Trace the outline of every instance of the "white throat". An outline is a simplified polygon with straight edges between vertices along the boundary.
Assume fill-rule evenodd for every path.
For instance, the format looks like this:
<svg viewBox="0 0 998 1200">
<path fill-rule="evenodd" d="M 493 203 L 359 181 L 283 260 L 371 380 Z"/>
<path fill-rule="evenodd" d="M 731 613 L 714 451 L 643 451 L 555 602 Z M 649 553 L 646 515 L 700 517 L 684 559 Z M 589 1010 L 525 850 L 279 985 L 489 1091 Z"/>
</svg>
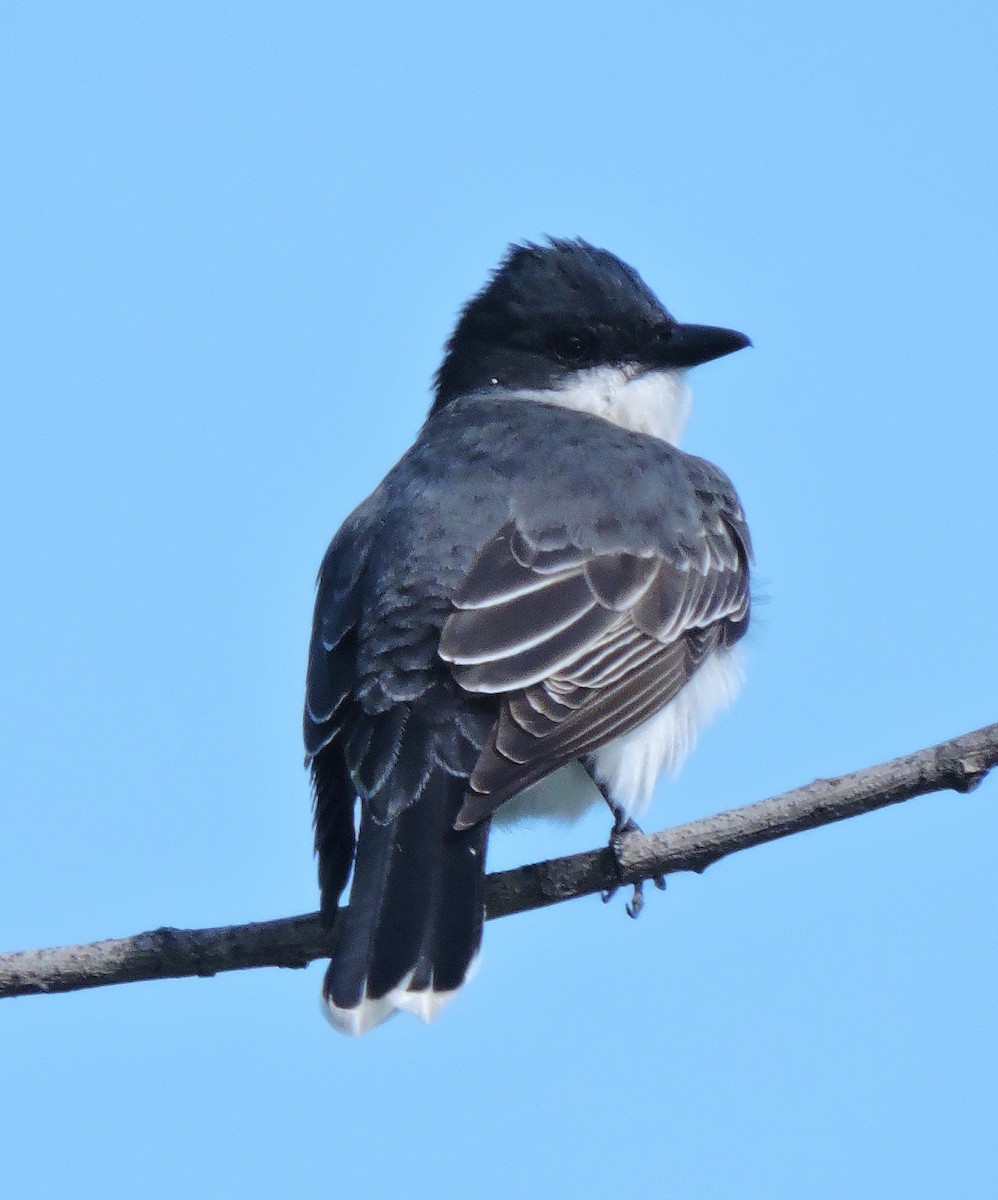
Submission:
<svg viewBox="0 0 998 1200">
<path fill-rule="evenodd" d="M 691 403 L 691 393 L 683 371 L 674 369 L 638 373 L 637 368 L 625 365 L 620 367 L 601 366 L 576 372 L 559 388 L 527 391 L 517 394 L 524 398 L 552 404 L 600 417 L 631 431 L 650 435 L 676 445 L 688 419 Z"/>
</svg>

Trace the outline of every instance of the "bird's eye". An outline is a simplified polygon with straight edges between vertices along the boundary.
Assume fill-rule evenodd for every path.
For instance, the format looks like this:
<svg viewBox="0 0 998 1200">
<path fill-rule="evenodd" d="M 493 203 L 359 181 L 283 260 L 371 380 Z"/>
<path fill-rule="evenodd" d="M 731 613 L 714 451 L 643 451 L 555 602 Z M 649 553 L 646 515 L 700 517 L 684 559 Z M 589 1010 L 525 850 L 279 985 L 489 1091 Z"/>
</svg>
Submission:
<svg viewBox="0 0 998 1200">
<path fill-rule="evenodd" d="M 591 335 L 583 334 L 557 335 L 551 338 L 549 344 L 549 349 L 560 361 L 568 363 L 577 363 L 585 361 L 591 354 L 593 340 Z"/>
</svg>

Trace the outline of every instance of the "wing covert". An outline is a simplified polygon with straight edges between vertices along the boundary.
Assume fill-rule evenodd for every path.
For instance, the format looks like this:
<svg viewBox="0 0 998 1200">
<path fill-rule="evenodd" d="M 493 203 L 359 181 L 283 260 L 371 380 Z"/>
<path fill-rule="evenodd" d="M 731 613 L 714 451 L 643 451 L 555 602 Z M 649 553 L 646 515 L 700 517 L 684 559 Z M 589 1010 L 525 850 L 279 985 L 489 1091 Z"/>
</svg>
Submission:
<svg viewBox="0 0 998 1200">
<path fill-rule="evenodd" d="M 486 545 L 453 598 L 456 608 L 443 627 L 439 652 L 465 692 L 500 694 L 501 715 L 476 764 L 459 824 L 473 825 L 511 796 L 573 759 L 583 757 L 641 724 L 673 699 L 713 651 L 734 644 L 744 631 L 749 618 L 749 541 L 734 495 L 714 497 L 713 507 L 705 507 L 698 539 L 669 553 L 662 549 L 588 549 L 565 536 L 560 546 L 550 533 L 534 541 L 512 520 Z"/>
</svg>

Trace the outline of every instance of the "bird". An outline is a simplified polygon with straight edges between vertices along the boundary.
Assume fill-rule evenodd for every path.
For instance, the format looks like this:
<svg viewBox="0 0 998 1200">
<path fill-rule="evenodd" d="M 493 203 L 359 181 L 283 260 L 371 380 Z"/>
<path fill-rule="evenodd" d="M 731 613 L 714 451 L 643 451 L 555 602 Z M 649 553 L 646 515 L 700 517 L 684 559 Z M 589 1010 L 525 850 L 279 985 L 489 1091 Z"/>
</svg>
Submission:
<svg viewBox="0 0 998 1200">
<path fill-rule="evenodd" d="M 743 679 L 739 644 L 749 625 L 751 542 L 743 507 L 722 470 L 676 446 L 691 405 L 687 371 L 752 344 L 733 329 L 678 322 L 629 264 L 580 238 L 513 243 L 489 279 L 461 310 L 436 374 L 431 408 L 412 446 L 336 532 L 319 570 L 307 671 L 303 737 L 312 783 L 321 911 L 337 937 L 323 985 L 324 1013 L 336 1030 L 360 1036 L 401 1010 L 430 1022 L 472 975 L 483 932 L 485 863 L 490 826 L 531 816 L 570 819 L 603 797 L 613 816 L 611 841 L 634 830 L 660 775 L 677 771 L 704 723 L 733 700 Z"/>
</svg>

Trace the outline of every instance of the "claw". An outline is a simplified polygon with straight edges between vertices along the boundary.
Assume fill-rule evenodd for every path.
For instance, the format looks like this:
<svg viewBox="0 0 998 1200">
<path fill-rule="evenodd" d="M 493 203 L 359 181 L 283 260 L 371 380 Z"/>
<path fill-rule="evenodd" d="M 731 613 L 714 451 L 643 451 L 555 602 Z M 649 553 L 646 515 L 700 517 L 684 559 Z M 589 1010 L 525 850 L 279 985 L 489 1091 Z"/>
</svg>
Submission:
<svg viewBox="0 0 998 1200">
<path fill-rule="evenodd" d="M 609 845 L 619 869 L 619 864 L 624 842 L 632 833 L 640 832 L 640 827 L 631 819 L 618 810 L 615 814 L 614 825 L 609 838 Z M 643 883 L 639 882 L 633 885 L 632 898 L 625 905 L 625 910 L 628 916 L 635 919 L 639 916 L 644 906 Z M 607 904 L 616 894 L 619 888 L 614 887 L 602 893 L 602 901 Z"/>
<path fill-rule="evenodd" d="M 641 833 L 640 827 L 630 818 L 625 816 L 622 810 L 614 809 L 615 818 L 609 841 L 609 845 L 619 870 L 624 841 L 633 833 Z M 627 915 L 636 920 L 644 908 L 643 880 L 633 885 L 632 899 L 625 904 Z M 602 901 L 607 904 L 616 894 L 619 888 L 614 887 L 602 893 Z M 652 878 L 655 887 L 660 890 L 666 890 L 666 880 L 662 875 Z"/>
</svg>

